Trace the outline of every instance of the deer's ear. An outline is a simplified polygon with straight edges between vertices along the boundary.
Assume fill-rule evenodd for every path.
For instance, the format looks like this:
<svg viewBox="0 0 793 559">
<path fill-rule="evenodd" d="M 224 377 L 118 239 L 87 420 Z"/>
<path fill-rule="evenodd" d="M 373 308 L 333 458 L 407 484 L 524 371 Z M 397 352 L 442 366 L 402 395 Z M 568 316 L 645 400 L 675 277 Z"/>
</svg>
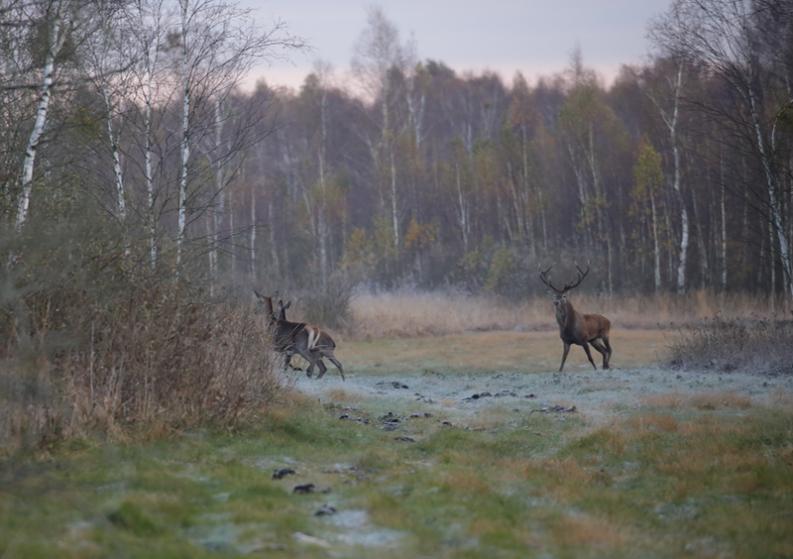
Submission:
<svg viewBox="0 0 793 559">
<path fill-rule="evenodd" d="M 289 301 L 283 306 L 284 310 L 285 310 L 291 307 L 292 301 Z"/>
</svg>

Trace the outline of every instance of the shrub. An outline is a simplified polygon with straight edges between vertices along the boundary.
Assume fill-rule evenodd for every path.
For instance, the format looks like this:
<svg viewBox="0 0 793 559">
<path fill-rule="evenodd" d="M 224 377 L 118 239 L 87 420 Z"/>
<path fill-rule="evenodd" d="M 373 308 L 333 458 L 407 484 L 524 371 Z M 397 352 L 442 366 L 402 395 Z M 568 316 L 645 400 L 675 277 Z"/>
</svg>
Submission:
<svg viewBox="0 0 793 559">
<path fill-rule="evenodd" d="M 684 368 L 714 368 L 725 371 L 745 369 L 769 373 L 793 373 L 793 321 L 762 318 L 724 320 L 719 316 L 685 330 L 671 346 L 672 364 Z"/>
<path fill-rule="evenodd" d="M 330 328 L 344 328 L 349 325 L 350 307 L 353 294 L 353 283 L 342 274 L 334 274 L 329 279 L 325 288 L 319 287 L 306 293 L 301 299 L 301 307 L 305 309 L 305 320 Z"/>
</svg>

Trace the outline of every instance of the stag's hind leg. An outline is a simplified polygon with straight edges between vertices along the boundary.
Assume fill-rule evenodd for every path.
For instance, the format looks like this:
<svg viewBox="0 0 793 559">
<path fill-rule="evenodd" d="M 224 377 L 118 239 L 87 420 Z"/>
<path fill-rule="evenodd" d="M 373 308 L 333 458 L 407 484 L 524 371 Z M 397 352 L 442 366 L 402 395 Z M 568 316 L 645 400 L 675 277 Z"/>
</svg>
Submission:
<svg viewBox="0 0 793 559">
<path fill-rule="evenodd" d="M 597 370 L 597 368 L 592 357 L 588 342 L 584 342 L 582 345 L 586 353 L 587 357 L 589 361 L 593 366 L 594 369 Z"/>
<path fill-rule="evenodd" d="M 313 375 L 313 370 L 316 363 L 316 357 L 310 351 L 300 348 L 296 348 L 297 353 L 301 355 L 309 364 L 306 370 L 307 375 L 310 379 Z"/>
<path fill-rule="evenodd" d="M 608 351 L 601 341 L 600 339 L 595 339 L 590 342 L 593 347 L 602 355 L 603 359 L 603 363 L 602 368 L 605 369 L 609 369 L 608 356 Z"/>
<path fill-rule="evenodd" d="M 608 364 L 610 364 L 610 360 L 612 355 L 612 348 L 609 340 L 608 335 L 603 335 L 602 339 L 606 348 L 608 352 L 607 361 Z"/>
<path fill-rule="evenodd" d="M 346 380 L 345 377 L 343 368 L 342 364 L 338 361 L 333 353 L 328 353 L 324 355 L 334 364 L 334 365 L 339 371 L 340 374 L 343 381 Z"/>
<path fill-rule="evenodd" d="M 323 355 L 318 352 L 312 352 L 313 355 L 315 355 L 316 362 L 319 367 L 320 371 L 317 378 L 322 378 L 326 372 L 327 368 L 322 359 Z"/>
</svg>

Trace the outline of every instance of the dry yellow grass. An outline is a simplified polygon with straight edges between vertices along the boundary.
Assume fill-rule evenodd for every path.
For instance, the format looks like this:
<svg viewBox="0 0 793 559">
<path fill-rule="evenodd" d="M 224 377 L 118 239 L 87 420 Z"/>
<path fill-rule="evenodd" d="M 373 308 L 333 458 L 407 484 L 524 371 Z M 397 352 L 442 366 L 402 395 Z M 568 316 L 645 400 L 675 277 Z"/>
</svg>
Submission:
<svg viewBox="0 0 793 559">
<path fill-rule="evenodd" d="M 339 346 L 337 354 L 346 367 L 374 369 L 386 372 L 435 370 L 483 371 L 508 370 L 536 372 L 557 370 L 561 362 L 562 346 L 557 330 L 512 332 L 499 331 L 473 332 L 427 337 L 381 339 L 377 340 L 347 340 Z M 614 329 L 611 338 L 614 352 L 611 363 L 613 367 L 623 368 L 644 366 L 662 359 L 674 333 L 670 331 Z M 565 371 L 592 370 L 584 352 L 579 346 L 573 346 L 565 366 Z M 601 357 L 593 350 L 593 357 L 600 369 Z"/>
<path fill-rule="evenodd" d="M 688 407 L 702 410 L 731 409 L 746 409 L 752 406 L 752 401 L 749 397 L 731 392 L 724 392 L 719 391 L 693 395 L 687 395 L 679 393 L 674 393 L 654 395 L 646 397 L 641 400 L 642 404 L 652 407 L 674 409 L 684 408 Z"/>
<path fill-rule="evenodd" d="M 436 292 L 393 292 L 387 293 L 357 295 L 351 303 L 352 323 L 350 333 L 353 337 L 367 339 L 400 336 L 409 337 L 450 334 L 470 331 L 523 329 L 532 330 L 554 329 L 556 327 L 549 295 L 514 301 L 482 295 Z M 578 311 L 586 313 L 605 314 L 617 328 L 667 328 L 671 326 L 695 322 L 718 315 L 726 319 L 751 316 L 772 317 L 766 299 L 746 294 L 721 295 L 704 291 L 696 291 L 682 296 L 670 294 L 657 295 L 608 296 L 573 293 L 571 300 Z"/>
</svg>

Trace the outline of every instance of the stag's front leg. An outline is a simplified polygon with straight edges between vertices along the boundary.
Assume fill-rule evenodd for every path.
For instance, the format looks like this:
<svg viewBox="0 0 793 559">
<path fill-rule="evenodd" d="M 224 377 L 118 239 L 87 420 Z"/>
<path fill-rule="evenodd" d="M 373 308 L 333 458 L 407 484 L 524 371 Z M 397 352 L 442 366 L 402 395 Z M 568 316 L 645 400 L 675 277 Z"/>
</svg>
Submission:
<svg viewBox="0 0 793 559">
<path fill-rule="evenodd" d="M 293 365 L 292 366 L 291 359 L 293 355 L 292 353 L 286 353 L 285 362 L 285 367 L 295 371 L 302 371 L 302 368 Z"/>
<path fill-rule="evenodd" d="M 563 354 L 559 372 L 562 372 L 566 360 L 570 349 L 570 344 L 566 342 L 563 342 L 564 344 Z"/>
</svg>

